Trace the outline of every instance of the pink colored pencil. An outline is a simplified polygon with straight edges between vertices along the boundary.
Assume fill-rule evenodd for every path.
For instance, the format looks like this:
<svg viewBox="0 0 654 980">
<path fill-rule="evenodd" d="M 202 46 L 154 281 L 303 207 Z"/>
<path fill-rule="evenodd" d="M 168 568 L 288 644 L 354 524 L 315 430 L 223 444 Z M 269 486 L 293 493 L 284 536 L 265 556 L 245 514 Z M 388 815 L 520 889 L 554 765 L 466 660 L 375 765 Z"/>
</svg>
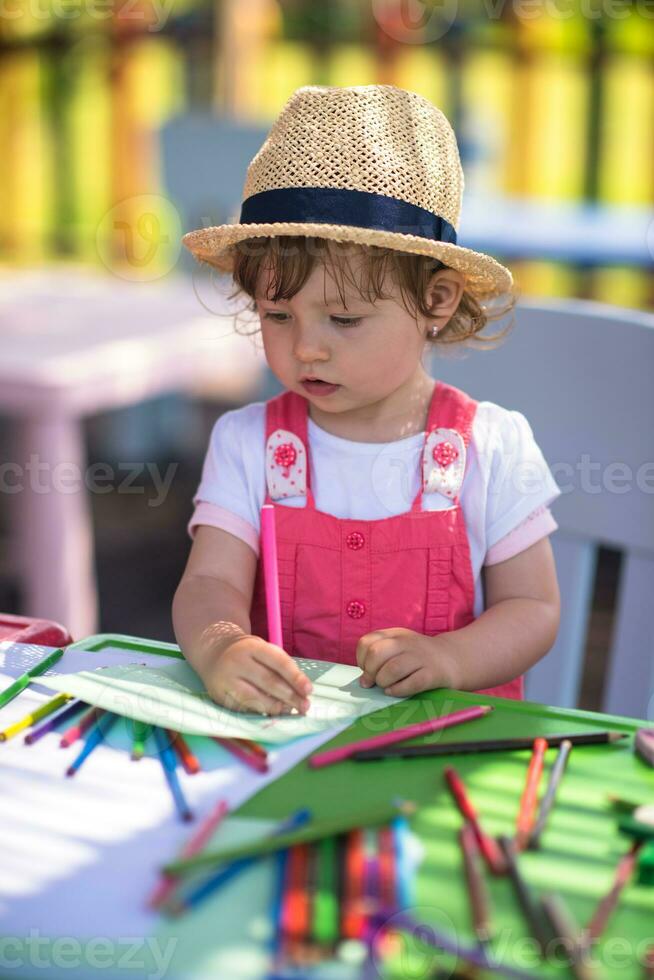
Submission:
<svg viewBox="0 0 654 980">
<path fill-rule="evenodd" d="M 180 852 L 179 858 L 187 858 L 199 853 L 210 838 L 216 828 L 228 812 L 228 803 L 224 800 L 220 800 L 205 820 L 193 833 Z M 164 903 L 175 889 L 179 880 L 176 876 L 163 873 L 161 878 L 147 901 L 147 905 L 151 908 L 155 908 Z"/>
<path fill-rule="evenodd" d="M 309 759 L 309 766 L 317 768 L 339 762 L 357 752 L 369 749 L 381 747 L 460 724 L 486 715 L 493 710 L 492 706 L 487 705 L 469 707 L 438 718 L 413 724 L 397 730 L 381 734 L 376 736 L 320 753 Z"/>
<path fill-rule="evenodd" d="M 261 511 L 261 533 L 263 557 L 268 629 L 268 641 L 283 648 L 278 572 L 278 564 L 274 506 L 270 504 L 263 504 Z"/>
<path fill-rule="evenodd" d="M 97 720 L 105 713 L 105 709 L 94 706 L 84 713 L 79 722 L 71 726 L 64 732 L 60 741 L 60 747 L 68 747 L 80 738 L 90 727 Z"/>
</svg>

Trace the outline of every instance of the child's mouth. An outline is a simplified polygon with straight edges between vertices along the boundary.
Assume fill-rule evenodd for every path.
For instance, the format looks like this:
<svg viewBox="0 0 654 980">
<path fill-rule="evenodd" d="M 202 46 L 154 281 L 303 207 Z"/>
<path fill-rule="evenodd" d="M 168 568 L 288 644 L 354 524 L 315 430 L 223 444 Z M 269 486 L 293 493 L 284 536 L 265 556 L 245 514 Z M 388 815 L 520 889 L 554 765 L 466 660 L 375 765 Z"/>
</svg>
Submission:
<svg viewBox="0 0 654 980">
<path fill-rule="evenodd" d="M 302 386 L 309 392 L 314 395 L 327 395 L 337 390 L 341 386 L 317 380 L 311 381 L 306 380 L 301 382 Z"/>
</svg>

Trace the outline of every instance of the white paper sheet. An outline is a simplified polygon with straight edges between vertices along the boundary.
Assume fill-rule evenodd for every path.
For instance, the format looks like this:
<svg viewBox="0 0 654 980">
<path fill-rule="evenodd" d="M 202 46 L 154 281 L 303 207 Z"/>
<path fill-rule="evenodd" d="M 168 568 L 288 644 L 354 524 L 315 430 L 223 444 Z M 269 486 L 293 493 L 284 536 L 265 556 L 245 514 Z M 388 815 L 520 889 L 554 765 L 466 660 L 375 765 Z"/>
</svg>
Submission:
<svg viewBox="0 0 654 980">
<path fill-rule="evenodd" d="M 243 905 L 239 897 L 253 894 L 252 881 L 236 879 L 194 913 L 194 922 L 167 922 L 145 908 L 144 901 L 157 880 L 157 868 L 173 857 L 221 797 L 227 800 L 232 810 L 342 730 L 348 723 L 270 750 L 271 772 L 261 775 L 242 766 L 215 743 L 196 735 L 187 738 L 204 771 L 191 776 L 178 769 L 180 783 L 197 820 L 186 824 L 179 820 L 158 758 L 151 754 L 136 762 L 130 760 L 131 741 L 128 721 L 120 720 L 72 779 L 63 774 L 81 747 L 79 742 L 67 749 L 59 748 L 59 734 L 51 732 L 29 747 L 21 734 L 0 745 L 0 823 L 3 833 L 0 866 L 0 934 L 2 940 L 0 971 L 14 976 L 87 980 L 96 973 L 105 980 L 132 975 L 142 980 L 205 980 L 209 975 L 231 980 L 258 980 L 264 976 L 272 868 L 271 861 L 261 861 L 247 873 L 258 881 L 258 906 Z M 0 649 L 0 688 L 48 653 L 46 647 L 1 644 Z M 51 698 L 53 692 L 40 693 L 33 684 L 0 711 L 1 730 Z M 109 663 L 114 653 L 106 649 L 97 659 Z M 210 922 L 199 943 L 197 925 Z M 96 944 L 79 951 L 79 940 Z M 89 959 L 89 949 L 96 949 L 97 960 Z M 116 651 L 116 660 L 125 656 L 125 651 Z"/>
</svg>

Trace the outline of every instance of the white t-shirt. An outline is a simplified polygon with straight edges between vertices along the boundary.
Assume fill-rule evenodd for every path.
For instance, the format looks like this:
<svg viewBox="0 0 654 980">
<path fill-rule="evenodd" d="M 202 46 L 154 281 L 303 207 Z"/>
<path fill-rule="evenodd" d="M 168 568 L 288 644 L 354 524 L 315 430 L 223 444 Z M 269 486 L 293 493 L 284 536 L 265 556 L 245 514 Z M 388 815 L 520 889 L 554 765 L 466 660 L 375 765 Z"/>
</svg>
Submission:
<svg viewBox="0 0 654 980">
<path fill-rule="evenodd" d="M 511 534 L 512 548 L 503 557 L 519 552 L 558 527 L 546 506 L 561 494 L 524 415 L 487 401 L 480 401 L 474 419 L 459 499 L 467 528 L 475 588 L 474 616 L 480 615 L 484 608 L 481 566 L 493 563 L 491 550 Z M 316 508 L 341 519 L 376 520 L 408 512 L 420 486 L 424 432 L 388 443 L 367 443 L 348 440 L 324 431 L 307 415 L 311 485 Z M 195 511 L 189 523 L 189 535 L 201 523 L 222 528 L 246 541 L 259 554 L 260 511 L 265 499 L 265 402 L 260 401 L 223 413 L 213 427 L 198 489 L 194 497 Z M 422 494 L 422 510 L 451 508 L 452 501 L 437 491 Z M 288 497 L 275 502 L 283 506 L 305 506 L 305 497 Z M 538 512 L 535 520 L 528 520 L 534 511 Z"/>
</svg>

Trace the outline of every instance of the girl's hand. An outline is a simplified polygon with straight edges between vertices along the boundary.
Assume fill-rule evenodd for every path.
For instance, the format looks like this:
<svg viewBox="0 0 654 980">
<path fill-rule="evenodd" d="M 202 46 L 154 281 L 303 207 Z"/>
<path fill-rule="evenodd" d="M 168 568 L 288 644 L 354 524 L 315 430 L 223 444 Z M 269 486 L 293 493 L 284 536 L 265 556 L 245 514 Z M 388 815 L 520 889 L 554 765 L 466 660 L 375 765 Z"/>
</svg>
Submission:
<svg viewBox="0 0 654 980">
<path fill-rule="evenodd" d="M 360 686 L 368 688 L 376 685 L 383 688 L 385 694 L 400 697 L 408 696 L 438 687 L 455 687 L 455 654 L 449 634 L 445 633 L 434 636 L 427 636 L 405 628 L 388 628 L 369 632 L 359 639 L 356 650 L 357 665 L 364 671 L 360 679 Z"/>
<path fill-rule="evenodd" d="M 223 640 L 203 672 L 202 678 L 208 693 L 214 701 L 232 710 L 273 715 L 288 713 L 294 708 L 304 715 L 310 706 L 308 696 L 312 689 L 311 681 L 299 668 L 292 657 L 280 647 L 254 635 L 243 634 L 227 641 Z"/>
</svg>

